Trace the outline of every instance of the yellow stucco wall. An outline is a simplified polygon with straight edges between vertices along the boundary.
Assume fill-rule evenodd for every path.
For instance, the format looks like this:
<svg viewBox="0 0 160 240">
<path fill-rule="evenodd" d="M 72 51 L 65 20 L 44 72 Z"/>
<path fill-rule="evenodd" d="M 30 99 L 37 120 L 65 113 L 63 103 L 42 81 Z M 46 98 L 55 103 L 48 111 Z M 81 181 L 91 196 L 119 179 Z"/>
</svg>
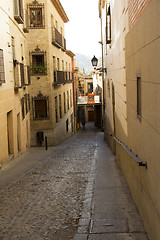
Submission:
<svg viewBox="0 0 160 240">
<path fill-rule="evenodd" d="M 3 51 L 4 62 L 5 76 L 5 82 L 0 87 L 0 141 L 0 163 L 6 162 L 12 157 L 18 157 L 18 152 L 21 153 L 25 152 L 30 145 L 30 116 L 29 112 L 22 121 L 21 108 L 21 98 L 27 93 L 28 95 L 28 86 L 24 89 L 19 89 L 17 93 L 15 93 L 14 88 L 13 63 L 13 59 L 11 41 L 12 35 L 15 39 L 15 48 L 17 60 L 21 62 L 22 53 L 21 52 L 22 44 L 24 49 L 25 43 L 25 36 L 22 30 L 22 24 L 21 26 L 14 20 L 13 9 L 13 1 L 8 1 L 10 2 L 2 1 L 0 8 L 0 20 L 1 24 L 0 33 L 1 36 L 0 47 Z M 18 149 L 18 142 L 17 138 L 19 138 L 19 152 Z M 19 121 L 17 116 L 19 113 Z"/>
<path fill-rule="evenodd" d="M 137 167 L 128 173 L 128 168 L 131 169 L 130 161 L 126 163 L 126 167 L 122 166 L 122 167 L 131 187 L 135 200 L 138 205 L 151 239 L 156 240 L 160 239 L 160 194 L 159 189 L 160 175 L 159 171 L 160 167 L 159 154 L 160 156 L 160 149 L 159 145 L 160 141 L 160 111 L 159 107 L 160 97 L 160 86 L 159 82 L 160 70 L 159 66 L 160 52 L 160 19 L 159 15 L 160 7 L 160 2 L 157 0 L 151 0 L 141 17 L 128 34 L 126 38 L 126 67 L 127 89 L 127 102 L 128 124 L 128 147 L 136 154 L 137 154 L 142 161 L 147 162 L 148 170 L 140 169 Z M 141 80 L 142 84 L 141 88 L 142 106 L 142 116 L 141 121 L 138 120 L 137 115 L 137 74 L 141 74 Z"/>
<path fill-rule="evenodd" d="M 109 143 L 112 149 L 116 154 L 116 158 L 121 168 L 130 188 L 134 200 L 143 218 L 146 229 L 151 240 L 160 240 L 160 193 L 159 188 L 160 176 L 159 172 L 160 164 L 159 160 L 160 150 L 159 144 L 160 140 L 160 111 L 158 105 L 160 101 L 159 86 L 159 82 L 160 70 L 159 65 L 160 53 L 159 49 L 160 45 L 160 2 L 157 0 L 151 0 L 143 11 L 139 18 L 130 30 L 128 26 L 129 21 L 128 14 L 128 1 L 111 1 L 112 31 L 112 41 L 107 47 L 107 54 L 104 58 L 106 67 L 108 71 L 105 77 L 105 105 L 106 109 L 105 114 L 105 129 L 114 135 L 110 137 L 105 131 L 105 138 Z M 141 74 L 141 83 L 142 115 L 141 122 L 137 116 L 137 74 Z M 120 145 L 113 140 L 114 136 L 130 149 L 134 154 L 138 156 L 141 161 L 147 163 L 147 168 L 140 166 Z M 113 103 L 112 83 L 114 84 L 115 92 L 115 123 L 116 129 L 114 134 Z"/>
</svg>

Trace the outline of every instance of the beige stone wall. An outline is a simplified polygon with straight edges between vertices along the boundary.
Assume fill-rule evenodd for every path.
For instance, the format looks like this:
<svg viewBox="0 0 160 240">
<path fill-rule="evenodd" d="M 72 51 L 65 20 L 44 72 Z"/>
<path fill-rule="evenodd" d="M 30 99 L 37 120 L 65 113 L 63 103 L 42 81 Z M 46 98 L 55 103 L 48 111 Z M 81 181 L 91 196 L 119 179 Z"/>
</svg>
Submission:
<svg viewBox="0 0 160 240">
<path fill-rule="evenodd" d="M 160 114 L 158 104 L 160 100 L 159 89 L 159 65 L 160 27 L 159 29 L 160 21 L 159 12 L 160 8 L 160 4 L 158 0 L 145 1 L 145 8 L 141 9 L 141 14 L 137 15 L 136 9 L 130 9 L 130 15 L 132 11 L 137 16 L 131 29 L 128 28 L 129 20 L 127 0 L 122 2 L 118 1 L 111 2 L 112 28 L 112 41 L 107 47 L 107 54 L 105 58 L 105 62 L 108 72 L 105 78 L 105 104 L 106 108 L 105 113 L 105 129 L 114 135 L 110 137 L 106 132 L 105 137 L 116 154 L 116 158 L 126 178 L 134 200 L 143 218 L 145 226 L 151 240 L 160 240 L 160 230 L 159 226 L 160 220 L 160 205 L 159 182 L 159 158 L 160 150 L 159 145 L 160 137 L 159 128 L 160 130 L 159 119 Z M 114 136 L 124 144 L 143 162 L 147 162 L 147 168 L 141 166 L 117 143 L 113 139 Z M 141 76 L 141 119 L 137 115 L 137 76 Z M 115 124 L 116 128 L 114 133 L 113 95 L 112 84 L 114 84 L 115 94 Z M 130 0 L 129 3 L 134 2 Z"/>
<path fill-rule="evenodd" d="M 13 9 L 13 1 L 3 1 L 0 5 L 0 22 L 1 26 L 0 31 L 1 39 L 0 43 L 0 47 L 3 51 L 4 62 L 5 76 L 5 82 L 0 87 L 0 141 L 0 163 L 7 162 L 10 158 L 19 156 L 18 154 L 25 152 L 30 145 L 30 114 L 28 113 L 22 121 L 21 98 L 27 93 L 28 95 L 28 86 L 24 89 L 19 89 L 17 93 L 14 90 L 13 60 L 11 41 L 12 35 L 15 39 L 15 48 L 17 60 L 21 62 L 22 53 L 21 52 L 22 46 L 25 47 L 25 36 L 22 29 L 22 25 L 20 25 L 14 20 Z"/>
<path fill-rule="evenodd" d="M 127 88 L 127 102 L 128 124 L 128 147 L 136 154 L 137 154 L 142 161 L 147 162 L 147 170 L 134 166 L 133 172 L 128 173 L 127 165 L 130 170 L 133 165 L 129 166 L 131 161 L 127 162 L 124 171 L 132 188 L 134 198 L 139 208 L 144 220 L 147 229 L 150 235 L 150 239 L 156 240 L 160 239 L 160 231 L 159 227 L 160 217 L 160 201 L 159 184 L 160 174 L 158 169 L 160 168 L 159 158 L 160 152 L 159 144 L 160 140 L 160 112 L 159 108 L 160 96 L 159 92 L 160 88 L 159 80 L 160 72 L 159 64 L 160 54 L 159 50 L 160 44 L 160 16 L 159 18 L 160 2 L 157 0 L 151 0 L 143 14 L 127 36 L 126 41 L 126 66 Z M 137 74 L 141 74 L 141 95 L 142 103 L 141 105 L 142 111 L 141 122 L 137 116 Z"/>
<path fill-rule="evenodd" d="M 53 16 L 54 25 L 57 20 L 58 26 L 57 28 L 60 33 L 62 30 L 62 35 L 64 38 L 64 23 L 61 17 L 53 4 L 51 0 L 43 1 L 42 0 L 38 3 L 44 3 L 44 10 L 45 28 L 41 29 L 31 29 L 27 35 L 27 45 L 26 54 L 29 62 L 29 52 L 36 50 L 37 45 L 41 51 L 46 51 L 47 75 L 36 75 L 31 77 L 31 81 L 32 83 L 30 88 L 31 98 L 32 103 L 32 97 L 36 97 L 39 92 L 45 96 L 49 98 L 49 118 L 44 120 L 33 120 L 33 105 L 31 104 L 32 109 L 31 122 L 31 144 L 35 146 L 37 144 L 36 135 L 37 131 L 44 131 L 44 137 L 48 138 L 48 145 L 54 145 L 61 141 L 67 137 L 71 134 L 71 128 L 69 128 L 69 134 L 66 130 L 66 119 L 69 119 L 70 123 L 71 114 L 73 113 L 73 107 L 70 107 L 69 111 L 64 114 L 63 104 L 63 94 L 65 91 L 66 97 L 66 106 L 67 104 L 67 90 L 70 96 L 70 89 L 73 95 L 72 84 L 68 84 L 62 85 L 56 88 L 53 87 L 54 79 L 53 71 L 57 70 L 57 58 L 59 58 L 59 71 L 72 71 L 72 60 L 70 56 L 66 52 L 52 44 L 52 29 L 51 16 Z M 58 102 L 58 121 L 56 124 L 55 109 L 55 99 L 56 95 Z M 59 113 L 59 96 L 61 94 L 62 117 L 60 120 Z M 55 70 L 53 67 L 53 57 L 55 57 L 56 63 Z M 26 0 L 25 3 L 27 8 L 27 3 L 32 3 L 32 1 Z M 64 62 L 64 68 L 63 70 L 62 61 Z M 66 62 L 67 64 L 67 70 L 66 67 Z M 72 103 L 73 105 L 73 98 Z"/>
<path fill-rule="evenodd" d="M 104 80 L 104 87 L 105 109 L 105 113 L 104 126 L 105 130 L 104 135 L 105 133 L 105 139 L 107 139 L 113 151 L 115 151 L 115 145 L 112 138 L 106 133 L 106 131 L 112 134 L 123 141 L 126 141 L 127 133 L 127 122 L 126 99 L 126 82 L 125 73 L 126 69 L 125 62 L 125 37 L 128 31 L 128 6 L 127 1 L 114 1 L 113 4 L 111 0 L 111 44 L 104 44 L 104 65 L 107 69 L 107 76 L 105 73 Z M 115 112 L 114 109 L 114 101 L 115 103 Z"/>
</svg>

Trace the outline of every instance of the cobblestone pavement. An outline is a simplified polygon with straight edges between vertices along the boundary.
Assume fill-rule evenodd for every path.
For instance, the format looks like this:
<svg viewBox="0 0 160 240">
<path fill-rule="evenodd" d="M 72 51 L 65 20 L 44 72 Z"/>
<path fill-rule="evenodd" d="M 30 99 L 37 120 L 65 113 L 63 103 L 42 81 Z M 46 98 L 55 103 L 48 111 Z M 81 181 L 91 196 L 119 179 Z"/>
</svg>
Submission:
<svg viewBox="0 0 160 240">
<path fill-rule="evenodd" d="M 76 134 L 70 139 L 58 146 L 53 148 L 49 157 L 41 162 L 41 165 L 33 169 L 18 181 L 2 191 L 0 194 L 0 240 L 15 240 L 19 239 L 28 240 L 60 240 L 73 239 L 78 227 L 78 222 L 81 214 L 81 210 L 87 183 L 88 175 L 90 171 L 92 159 L 94 155 L 96 146 L 96 138 L 97 132 L 90 130 L 91 131 L 86 130 Z"/>
</svg>

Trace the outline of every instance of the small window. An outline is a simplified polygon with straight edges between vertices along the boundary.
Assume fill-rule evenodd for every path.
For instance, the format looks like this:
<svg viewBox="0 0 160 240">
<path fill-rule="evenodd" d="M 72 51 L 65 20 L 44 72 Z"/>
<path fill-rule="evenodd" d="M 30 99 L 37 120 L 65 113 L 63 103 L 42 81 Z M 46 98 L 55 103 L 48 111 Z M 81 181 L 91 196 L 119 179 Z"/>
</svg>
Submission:
<svg viewBox="0 0 160 240">
<path fill-rule="evenodd" d="M 141 119 L 141 75 L 139 74 L 137 74 L 137 116 L 140 121 Z"/>
<path fill-rule="evenodd" d="M 106 15 L 106 44 L 110 44 L 111 42 L 111 10 L 110 5 L 106 7 L 108 8 L 105 10 L 107 10 Z"/>
<path fill-rule="evenodd" d="M 67 105 L 69 111 L 69 91 L 67 91 Z"/>
<path fill-rule="evenodd" d="M 3 51 L 4 50 L 0 49 L 0 85 L 5 82 L 5 77 L 4 64 Z"/>
<path fill-rule="evenodd" d="M 66 131 L 67 133 L 69 129 L 68 122 L 68 118 L 66 121 Z"/>
<path fill-rule="evenodd" d="M 25 111 L 24 100 L 24 96 L 21 100 L 21 104 L 22 114 L 22 121 L 25 117 Z"/>
<path fill-rule="evenodd" d="M 64 91 L 63 95 L 64 99 L 64 115 L 66 112 L 66 96 Z"/>
<path fill-rule="evenodd" d="M 72 108 L 72 91 L 70 89 L 70 105 Z"/>
<path fill-rule="evenodd" d="M 61 99 L 61 95 L 59 95 L 59 113 L 61 119 L 62 117 L 62 112 Z"/>
<path fill-rule="evenodd" d="M 56 124 L 58 121 L 58 109 L 57 96 L 55 98 L 55 112 Z"/>
</svg>

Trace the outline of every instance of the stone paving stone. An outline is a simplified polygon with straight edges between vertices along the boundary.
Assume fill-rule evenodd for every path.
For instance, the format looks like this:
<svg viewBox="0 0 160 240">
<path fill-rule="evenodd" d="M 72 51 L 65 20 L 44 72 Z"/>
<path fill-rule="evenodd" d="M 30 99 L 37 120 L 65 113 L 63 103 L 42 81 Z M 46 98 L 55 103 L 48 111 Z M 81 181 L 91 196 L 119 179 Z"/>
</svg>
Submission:
<svg viewBox="0 0 160 240">
<path fill-rule="evenodd" d="M 148 240 L 148 237 L 147 239 L 146 234 L 140 233 L 132 233 L 134 234 L 128 233 L 120 233 L 114 234 L 116 233 L 112 233 L 108 234 L 90 234 L 88 240 Z"/>
<path fill-rule="evenodd" d="M 13 240 L 17 239 L 34 240 L 65 240 L 72 240 L 77 232 L 88 232 L 88 223 L 78 227 L 78 223 L 82 213 L 84 214 L 84 219 L 90 219 L 91 206 L 90 202 L 93 185 L 93 181 L 90 181 L 88 190 L 86 194 L 86 188 L 90 174 L 96 143 L 96 138 L 97 132 L 86 130 L 85 134 L 80 132 L 74 135 L 74 136 L 58 146 L 52 147 L 48 153 L 44 155 L 42 149 L 37 149 L 41 158 L 40 164 L 35 165 L 38 160 L 38 153 L 31 154 L 35 151 L 28 152 L 22 159 L 23 164 L 18 162 L 21 166 L 24 164 L 23 169 L 23 175 L 20 173 L 20 178 L 15 177 L 18 173 L 18 166 L 11 167 L 3 170 L 3 184 L 7 178 L 7 174 L 4 173 L 12 172 L 12 178 L 16 179 L 13 184 L 11 180 L 7 185 L 6 189 L 4 185 L 1 185 L 0 200 L 0 237 L 4 240 Z M 78 239 L 87 239 L 87 234 L 77 234 Z M 83 213 L 82 209 L 84 199 L 87 213 Z M 32 157 L 36 156 L 36 161 L 32 165 Z M 27 165 L 27 161 L 31 161 L 31 165 Z M 25 163 L 27 167 L 25 171 Z"/>
</svg>

